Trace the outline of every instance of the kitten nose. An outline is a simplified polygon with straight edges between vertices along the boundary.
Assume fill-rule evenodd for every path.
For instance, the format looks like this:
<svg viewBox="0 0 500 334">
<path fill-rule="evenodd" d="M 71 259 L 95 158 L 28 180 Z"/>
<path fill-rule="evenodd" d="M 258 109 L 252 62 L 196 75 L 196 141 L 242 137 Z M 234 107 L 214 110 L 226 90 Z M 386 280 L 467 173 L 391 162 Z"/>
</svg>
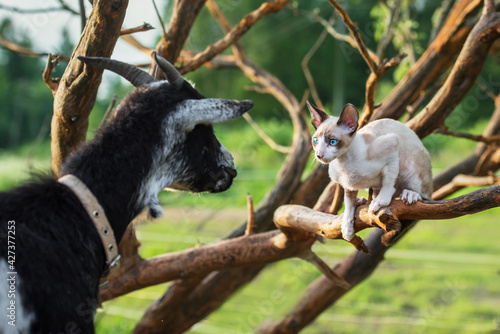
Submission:
<svg viewBox="0 0 500 334">
<path fill-rule="evenodd" d="M 324 156 L 324 154 L 318 154 L 315 156 L 319 159 L 322 159 Z"/>
</svg>

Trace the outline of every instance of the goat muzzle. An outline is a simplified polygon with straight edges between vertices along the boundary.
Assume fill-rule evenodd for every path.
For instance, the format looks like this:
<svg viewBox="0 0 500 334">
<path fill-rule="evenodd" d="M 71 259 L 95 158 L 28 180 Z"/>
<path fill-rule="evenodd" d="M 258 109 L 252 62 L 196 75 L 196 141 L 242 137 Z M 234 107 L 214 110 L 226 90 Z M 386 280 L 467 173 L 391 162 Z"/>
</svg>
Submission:
<svg viewBox="0 0 500 334">
<path fill-rule="evenodd" d="M 215 180 L 216 180 L 215 184 L 212 189 L 207 190 L 212 193 L 216 193 L 225 191 L 225 190 L 229 189 L 232 184 L 233 180 L 236 176 L 237 172 L 234 168 L 226 166 L 222 166 L 222 170 L 218 173 L 216 175 Z"/>
</svg>

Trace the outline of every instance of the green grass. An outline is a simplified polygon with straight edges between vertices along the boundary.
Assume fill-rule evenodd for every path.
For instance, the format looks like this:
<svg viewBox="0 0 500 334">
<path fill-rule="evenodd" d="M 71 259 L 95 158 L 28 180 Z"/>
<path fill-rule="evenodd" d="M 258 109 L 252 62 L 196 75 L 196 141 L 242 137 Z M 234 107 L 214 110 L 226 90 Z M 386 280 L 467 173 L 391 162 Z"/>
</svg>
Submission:
<svg viewBox="0 0 500 334">
<path fill-rule="evenodd" d="M 50 158 L 48 154 L 39 152 L 44 149 L 32 150 L 24 148 L 14 152 L 8 152 L 0 151 L 0 191 L 5 191 L 29 179 L 32 173 L 46 173 L 50 171 Z"/>
</svg>

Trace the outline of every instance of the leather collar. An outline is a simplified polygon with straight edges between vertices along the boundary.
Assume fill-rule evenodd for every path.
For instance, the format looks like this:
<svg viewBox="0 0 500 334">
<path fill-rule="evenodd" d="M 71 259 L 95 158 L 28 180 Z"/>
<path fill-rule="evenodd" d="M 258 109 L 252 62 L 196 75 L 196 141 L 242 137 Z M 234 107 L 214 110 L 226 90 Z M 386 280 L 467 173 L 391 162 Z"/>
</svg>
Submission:
<svg viewBox="0 0 500 334">
<path fill-rule="evenodd" d="M 58 179 L 59 182 L 69 187 L 78 198 L 87 212 L 88 215 L 91 219 L 101 240 L 106 257 L 106 265 L 103 275 L 106 275 L 109 271 L 109 269 L 117 264 L 119 259 L 118 248 L 113 230 L 111 227 L 103 209 L 95 197 L 85 184 L 74 175 L 68 174 Z"/>
</svg>

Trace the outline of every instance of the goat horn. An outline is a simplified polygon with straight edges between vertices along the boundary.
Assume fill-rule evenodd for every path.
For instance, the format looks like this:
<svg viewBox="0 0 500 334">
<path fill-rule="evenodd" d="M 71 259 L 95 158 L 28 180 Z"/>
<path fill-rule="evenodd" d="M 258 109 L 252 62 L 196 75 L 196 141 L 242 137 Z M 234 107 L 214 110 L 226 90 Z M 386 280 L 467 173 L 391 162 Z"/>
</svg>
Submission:
<svg viewBox="0 0 500 334">
<path fill-rule="evenodd" d="M 119 61 L 101 57 L 88 57 L 78 56 L 79 60 L 87 64 L 109 70 L 116 73 L 124 78 L 137 87 L 152 83 L 157 81 L 155 78 L 144 71 L 135 66 Z"/>
<path fill-rule="evenodd" d="M 181 88 L 185 80 L 184 79 L 174 66 L 168 61 L 164 58 L 158 55 L 157 55 L 156 51 L 153 51 L 152 54 L 155 59 L 155 60 L 158 65 L 162 70 L 166 77 L 168 81 L 173 87 L 177 89 Z"/>
</svg>

